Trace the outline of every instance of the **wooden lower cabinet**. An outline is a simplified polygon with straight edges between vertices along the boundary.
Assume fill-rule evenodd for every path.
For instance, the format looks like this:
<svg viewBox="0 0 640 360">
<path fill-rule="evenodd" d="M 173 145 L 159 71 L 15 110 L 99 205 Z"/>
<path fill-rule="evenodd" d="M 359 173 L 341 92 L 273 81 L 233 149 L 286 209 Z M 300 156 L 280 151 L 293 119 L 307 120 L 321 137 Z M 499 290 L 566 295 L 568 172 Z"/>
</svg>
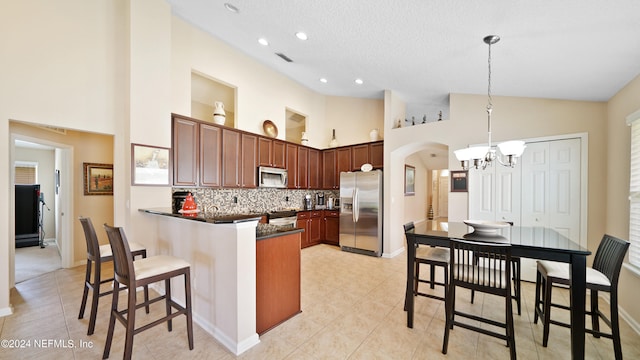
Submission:
<svg viewBox="0 0 640 360">
<path fill-rule="evenodd" d="M 311 211 L 302 211 L 297 213 L 297 228 L 301 228 L 304 229 L 301 240 L 301 247 L 303 248 L 321 243 L 322 241 L 322 224 L 323 226 L 322 217 L 322 210 L 313 210 Z"/>
<path fill-rule="evenodd" d="M 300 241 L 302 232 L 280 236 L 256 241 L 256 332 L 260 335 L 271 329 L 295 315 L 301 312 L 301 274 Z"/>
<path fill-rule="evenodd" d="M 333 245 L 339 245 L 339 236 L 340 212 L 337 210 L 325 210 L 323 218 L 324 236 L 323 242 Z"/>
</svg>

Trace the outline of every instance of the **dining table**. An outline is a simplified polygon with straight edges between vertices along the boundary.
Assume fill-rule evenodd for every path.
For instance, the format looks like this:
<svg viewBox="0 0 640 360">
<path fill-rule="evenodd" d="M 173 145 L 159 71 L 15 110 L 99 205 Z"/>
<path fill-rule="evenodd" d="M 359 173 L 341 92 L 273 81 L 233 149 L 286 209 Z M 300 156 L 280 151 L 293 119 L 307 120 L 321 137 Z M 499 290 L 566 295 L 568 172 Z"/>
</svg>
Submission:
<svg viewBox="0 0 640 360">
<path fill-rule="evenodd" d="M 431 220 L 417 223 L 414 228 L 405 232 L 407 243 L 407 277 L 406 296 L 407 326 L 413 329 L 414 307 L 413 285 L 414 277 L 414 264 L 416 253 L 416 246 L 423 245 L 449 248 L 451 240 L 461 240 L 487 242 L 506 243 L 510 244 L 512 256 L 516 257 L 556 261 L 570 264 L 570 290 L 571 354 L 572 359 L 584 359 L 585 349 L 585 310 L 586 288 L 586 259 L 591 253 L 588 249 L 580 245 L 576 239 L 570 239 L 554 229 L 545 227 L 506 226 L 493 228 L 478 226 L 477 230 L 463 222 L 442 222 Z"/>
</svg>

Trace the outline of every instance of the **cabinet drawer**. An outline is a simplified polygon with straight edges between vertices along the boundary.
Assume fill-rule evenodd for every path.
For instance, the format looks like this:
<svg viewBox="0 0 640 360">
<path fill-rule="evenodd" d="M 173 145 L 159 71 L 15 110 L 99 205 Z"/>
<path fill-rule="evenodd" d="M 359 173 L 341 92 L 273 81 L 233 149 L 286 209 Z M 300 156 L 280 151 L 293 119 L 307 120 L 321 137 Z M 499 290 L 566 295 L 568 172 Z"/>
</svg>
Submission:
<svg viewBox="0 0 640 360">
<path fill-rule="evenodd" d="M 322 213 L 322 211 L 311 211 L 310 213 L 310 217 L 312 218 L 316 218 L 321 217 Z"/>
<path fill-rule="evenodd" d="M 297 218 L 300 219 L 308 219 L 310 215 L 310 212 L 308 211 L 297 212 Z"/>
<path fill-rule="evenodd" d="M 328 217 L 339 217 L 339 211 L 325 211 L 325 216 Z"/>
</svg>

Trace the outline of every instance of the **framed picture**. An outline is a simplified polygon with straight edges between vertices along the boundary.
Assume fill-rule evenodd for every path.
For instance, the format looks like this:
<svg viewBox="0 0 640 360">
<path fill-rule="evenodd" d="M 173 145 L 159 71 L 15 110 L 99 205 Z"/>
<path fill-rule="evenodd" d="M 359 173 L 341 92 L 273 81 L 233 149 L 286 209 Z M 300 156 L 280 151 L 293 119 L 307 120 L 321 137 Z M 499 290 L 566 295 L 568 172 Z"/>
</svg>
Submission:
<svg viewBox="0 0 640 360">
<path fill-rule="evenodd" d="M 468 171 L 450 171 L 451 177 L 451 192 L 468 192 Z"/>
<path fill-rule="evenodd" d="M 131 147 L 132 161 L 131 159 L 132 172 L 132 185 L 159 186 L 170 186 L 170 171 L 171 167 L 170 160 L 170 149 L 168 148 L 151 146 L 132 143 Z"/>
<path fill-rule="evenodd" d="M 84 195 L 113 195 L 113 164 L 83 163 L 84 193 Z"/>
<path fill-rule="evenodd" d="M 415 167 L 409 165 L 405 165 L 405 181 L 404 192 L 405 196 L 411 196 L 415 195 Z"/>
</svg>

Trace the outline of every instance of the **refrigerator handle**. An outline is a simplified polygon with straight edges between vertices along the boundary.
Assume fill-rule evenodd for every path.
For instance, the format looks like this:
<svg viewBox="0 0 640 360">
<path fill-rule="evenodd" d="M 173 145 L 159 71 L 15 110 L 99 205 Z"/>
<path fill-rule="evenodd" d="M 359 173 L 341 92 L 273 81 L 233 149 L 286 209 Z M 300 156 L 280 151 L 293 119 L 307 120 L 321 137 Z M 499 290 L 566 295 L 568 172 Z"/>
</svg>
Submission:
<svg viewBox="0 0 640 360">
<path fill-rule="evenodd" d="M 353 212 L 353 219 L 354 223 L 358 222 L 359 218 L 359 192 L 357 187 L 355 187 L 353 193 L 353 209 L 352 214 Z"/>
</svg>

